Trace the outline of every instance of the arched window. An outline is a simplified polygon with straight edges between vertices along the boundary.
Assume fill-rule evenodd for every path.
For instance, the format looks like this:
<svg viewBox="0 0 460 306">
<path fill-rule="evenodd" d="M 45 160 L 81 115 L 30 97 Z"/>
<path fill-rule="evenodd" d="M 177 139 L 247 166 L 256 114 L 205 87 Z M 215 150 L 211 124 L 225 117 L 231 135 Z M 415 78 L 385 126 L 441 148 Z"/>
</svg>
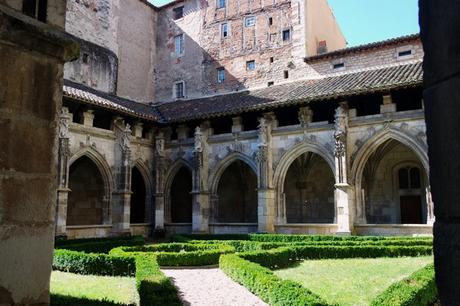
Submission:
<svg viewBox="0 0 460 306">
<path fill-rule="evenodd" d="M 24 14 L 29 16 L 40 21 L 45 22 L 47 21 L 47 0 L 23 0 L 23 12 Z"/>
</svg>

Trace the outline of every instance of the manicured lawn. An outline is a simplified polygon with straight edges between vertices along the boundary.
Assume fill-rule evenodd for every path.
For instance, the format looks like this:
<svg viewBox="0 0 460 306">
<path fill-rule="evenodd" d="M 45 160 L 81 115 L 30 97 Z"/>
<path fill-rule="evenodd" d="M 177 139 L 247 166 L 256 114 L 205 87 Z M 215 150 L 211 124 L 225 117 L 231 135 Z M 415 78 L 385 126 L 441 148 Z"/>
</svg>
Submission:
<svg viewBox="0 0 460 306">
<path fill-rule="evenodd" d="M 383 258 L 369 259 L 350 259 L 328 260 L 314 260 L 304 261 L 295 267 L 274 271 L 279 277 L 296 281 L 320 296 L 330 303 L 337 303 L 340 305 L 369 305 L 371 301 L 393 283 L 409 275 L 433 261 L 433 257 L 427 256 L 425 257 Z"/>
<path fill-rule="evenodd" d="M 106 299 L 111 301 L 129 304 L 135 303 L 137 306 L 139 303 L 139 299 L 134 278 L 124 277 L 111 277 L 101 276 L 81 275 L 56 271 L 53 271 L 51 277 L 51 293 L 66 295 L 77 297 L 84 297 L 101 300 Z"/>
</svg>

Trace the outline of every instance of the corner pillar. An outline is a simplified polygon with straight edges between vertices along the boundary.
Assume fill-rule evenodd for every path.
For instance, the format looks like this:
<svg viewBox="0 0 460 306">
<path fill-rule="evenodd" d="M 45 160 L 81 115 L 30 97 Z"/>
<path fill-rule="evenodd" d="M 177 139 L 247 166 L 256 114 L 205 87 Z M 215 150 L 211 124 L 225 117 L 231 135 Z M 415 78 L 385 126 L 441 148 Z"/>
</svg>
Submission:
<svg viewBox="0 0 460 306">
<path fill-rule="evenodd" d="M 165 140 L 164 133 L 160 131 L 155 138 L 155 203 L 155 216 L 154 218 L 155 222 L 154 231 L 159 232 L 164 231 L 165 217 L 165 196 L 164 191 L 165 187 L 165 183 L 164 179 L 166 170 L 164 146 L 165 146 Z"/>
</svg>

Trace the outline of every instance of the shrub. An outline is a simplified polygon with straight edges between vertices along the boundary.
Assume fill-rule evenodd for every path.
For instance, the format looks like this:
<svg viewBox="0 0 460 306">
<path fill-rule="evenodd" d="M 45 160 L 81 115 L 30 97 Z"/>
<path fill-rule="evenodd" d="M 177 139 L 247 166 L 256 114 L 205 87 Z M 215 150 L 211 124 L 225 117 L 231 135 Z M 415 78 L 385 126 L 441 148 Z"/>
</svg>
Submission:
<svg viewBox="0 0 460 306">
<path fill-rule="evenodd" d="M 122 276 L 130 276 L 134 275 L 135 269 L 135 263 L 134 258 L 125 256 L 114 256 L 103 254 L 89 254 L 81 252 L 66 250 L 54 250 L 53 269 L 66 272 L 69 272 L 86 275 L 99 275 Z"/>
<path fill-rule="evenodd" d="M 422 269 L 417 271 L 410 276 L 401 281 L 394 283 L 385 291 L 372 301 L 371 306 L 384 306 L 388 305 L 401 306 L 423 306 L 432 305 L 437 299 L 437 290 L 435 282 L 435 276 L 434 265 L 432 264 Z"/>
<path fill-rule="evenodd" d="M 321 298 L 299 284 L 292 281 L 282 280 L 275 275 L 268 269 L 239 257 L 234 254 L 230 254 L 221 256 L 219 266 L 227 275 L 235 281 L 243 285 L 270 305 L 323 305 L 328 305 Z"/>
<path fill-rule="evenodd" d="M 146 242 L 142 236 L 134 236 L 132 237 L 103 238 L 82 239 L 74 240 L 67 240 L 60 242 L 56 242 L 56 249 L 64 249 L 83 252 L 88 253 L 108 253 L 111 249 L 122 246 L 135 246 L 142 245 Z"/>
<path fill-rule="evenodd" d="M 140 298 L 140 305 L 145 306 L 182 305 L 176 289 L 170 280 L 161 272 L 155 257 L 155 255 L 149 254 L 144 254 L 142 255 L 136 256 L 136 282 Z"/>
<path fill-rule="evenodd" d="M 76 297 L 64 295 L 56 294 L 51 294 L 50 299 L 51 305 L 56 306 L 136 306 L 133 304 L 129 304 L 131 305 L 105 300 L 97 300 L 91 299 L 84 297 Z"/>
</svg>

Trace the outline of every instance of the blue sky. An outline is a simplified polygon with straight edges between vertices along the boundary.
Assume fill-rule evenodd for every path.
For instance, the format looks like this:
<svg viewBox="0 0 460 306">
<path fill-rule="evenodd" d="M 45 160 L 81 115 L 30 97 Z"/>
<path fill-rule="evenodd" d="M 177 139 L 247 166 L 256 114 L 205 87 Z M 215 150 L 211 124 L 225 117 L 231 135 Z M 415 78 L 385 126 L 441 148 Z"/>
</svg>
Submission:
<svg viewBox="0 0 460 306">
<path fill-rule="evenodd" d="M 353 46 L 419 32 L 418 17 L 418 0 L 328 0 L 341 27 L 348 42 L 348 46 Z M 171 2 L 168 0 L 148 0 L 158 6 Z"/>
</svg>

